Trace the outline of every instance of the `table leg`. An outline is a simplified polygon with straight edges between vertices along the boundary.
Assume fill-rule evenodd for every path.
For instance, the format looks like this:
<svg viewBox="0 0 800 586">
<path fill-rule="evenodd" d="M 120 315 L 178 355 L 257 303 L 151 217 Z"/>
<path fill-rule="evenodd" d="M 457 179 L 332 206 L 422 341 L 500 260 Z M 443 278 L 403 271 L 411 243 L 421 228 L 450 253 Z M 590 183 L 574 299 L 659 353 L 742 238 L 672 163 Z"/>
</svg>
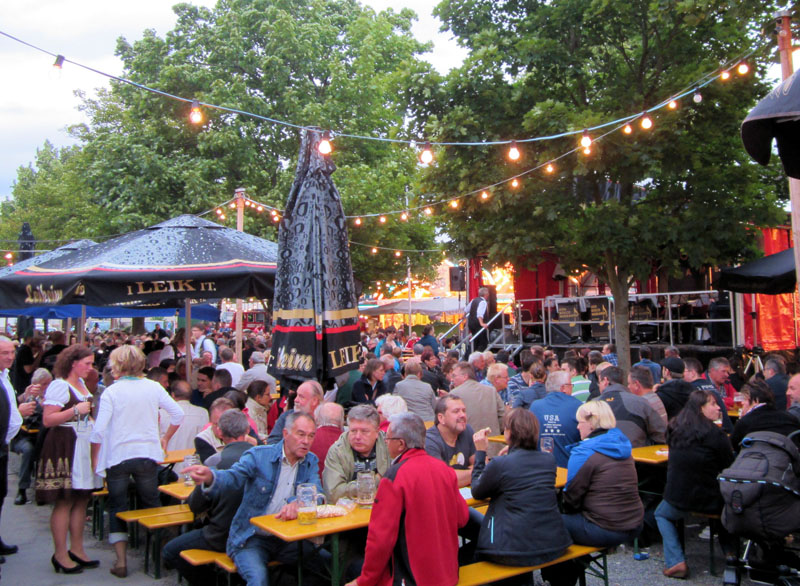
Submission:
<svg viewBox="0 0 800 586">
<path fill-rule="evenodd" d="M 298 542 L 298 558 L 297 564 L 298 582 L 299 586 L 303 584 L 302 576 L 303 566 L 303 540 Z"/>
<path fill-rule="evenodd" d="M 339 586 L 340 577 L 339 560 L 339 537 L 338 533 L 334 533 L 331 537 L 332 557 L 332 569 L 331 586 Z"/>
</svg>

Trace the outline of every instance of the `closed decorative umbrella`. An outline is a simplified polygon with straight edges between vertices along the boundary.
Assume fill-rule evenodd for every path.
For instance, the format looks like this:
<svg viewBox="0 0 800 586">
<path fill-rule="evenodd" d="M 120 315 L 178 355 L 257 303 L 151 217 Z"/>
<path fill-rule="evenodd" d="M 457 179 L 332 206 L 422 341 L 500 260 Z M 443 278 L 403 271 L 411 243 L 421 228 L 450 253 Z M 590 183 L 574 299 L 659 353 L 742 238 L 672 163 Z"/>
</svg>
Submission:
<svg viewBox="0 0 800 586">
<path fill-rule="evenodd" d="M 273 341 L 268 369 L 272 375 L 293 379 L 315 379 L 323 381 L 356 368 L 359 337 L 357 298 L 353 279 L 346 222 L 338 191 L 330 177 L 336 166 L 317 149 L 322 136 L 317 130 L 306 130 L 303 135 L 295 178 L 289 194 L 279 232 L 278 252 L 279 262 L 276 274 L 273 316 Z"/>
</svg>

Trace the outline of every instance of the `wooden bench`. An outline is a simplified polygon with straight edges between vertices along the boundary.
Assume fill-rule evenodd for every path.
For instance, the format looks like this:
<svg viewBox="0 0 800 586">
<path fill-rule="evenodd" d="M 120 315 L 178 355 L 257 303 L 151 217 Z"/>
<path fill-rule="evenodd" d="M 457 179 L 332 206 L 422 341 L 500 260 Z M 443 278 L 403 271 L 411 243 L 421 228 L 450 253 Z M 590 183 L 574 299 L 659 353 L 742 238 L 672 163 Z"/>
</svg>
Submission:
<svg viewBox="0 0 800 586">
<path fill-rule="evenodd" d="M 142 517 L 138 519 L 138 524 L 145 528 L 146 532 L 145 567 L 145 573 L 149 573 L 150 552 L 152 548 L 153 570 L 153 577 L 160 580 L 161 574 L 161 543 L 162 531 L 167 528 L 183 526 L 194 522 L 194 515 L 186 506 L 187 510 Z M 185 505 L 173 505 L 177 507 Z"/>
<path fill-rule="evenodd" d="M 587 556 L 590 558 L 584 569 L 594 576 L 603 579 L 605 586 L 608 586 L 608 576 L 606 554 L 606 549 L 587 546 L 573 545 L 568 548 L 566 553 L 555 560 L 534 566 L 521 567 L 507 566 L 485 561 L 475 563 L 460 567 L 458 586 L 477 586 L 532 572 L 539 569 Z M 585 586 L 585 573 L 580 578 L 580 585 Z"/>
<path fill-rule="evenodd" d="M 232 581 L 232 577 L 238 572 L 235 564 L 232 559 L 223 552 L 219 552 L 208 550 L 194 549 L 186 550 L 180 552 L 181 558 L 191 565 L 196 566 L 214 564 L 228 576 L 228 584 L 230 585 Z M 275 567 L 281 565 L 281 562 L 275 561 L 269 562 L 268 567 Z"/>
</svg>

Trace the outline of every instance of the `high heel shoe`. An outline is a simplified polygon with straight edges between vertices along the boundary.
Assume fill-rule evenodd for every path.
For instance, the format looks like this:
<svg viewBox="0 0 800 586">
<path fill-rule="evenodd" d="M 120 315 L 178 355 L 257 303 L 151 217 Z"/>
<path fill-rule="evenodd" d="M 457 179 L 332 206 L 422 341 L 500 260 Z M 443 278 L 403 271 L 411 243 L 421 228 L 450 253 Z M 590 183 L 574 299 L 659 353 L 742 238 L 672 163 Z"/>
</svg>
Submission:
<svg viewBox="0 0 800 586">
<path fill-rule="evenodd" d="M 115 566 L 109 569 L 111 574 L 119 578 L 127 578 L 127 566 L 123 566 L 119 567 Z"/>
<path fill-rule="evenodd" d="M 53 566 L 56 573 L 62 572 L 65 574 L 73 574 L 82 573 L 83 569 L 80 565 L 70 568 L 64 566 L 55 558 L 55 554 L 51 558 L 51 562 Z"/>
<path fill-rule="evenodd" d="M 80 567 L 85 568 L 97 568 L 100 564 L 100 560 L 83 560 L 68 549 L 68 554 L 71 560 L 77 563 Z"/>
</svg>

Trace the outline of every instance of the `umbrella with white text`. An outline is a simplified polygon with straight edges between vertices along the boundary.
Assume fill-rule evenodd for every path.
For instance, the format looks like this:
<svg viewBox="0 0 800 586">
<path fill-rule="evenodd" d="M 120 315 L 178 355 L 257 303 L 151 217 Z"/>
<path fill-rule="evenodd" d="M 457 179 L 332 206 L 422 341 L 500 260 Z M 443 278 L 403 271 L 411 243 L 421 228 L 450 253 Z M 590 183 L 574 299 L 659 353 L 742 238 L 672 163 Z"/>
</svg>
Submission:
<svg viewBox="0 0 800 586">
<path fill-rule="evenodd" d="M 330 177 L 336 166 L 317 149 L 322 136 L 315 130 L 306 130 L 303 135 L 297 169 L 280 226 L 278 247 L 279 265 L 276 273 L 273 318 L 273 340 L 268 370 L 273 375 L 296 379 L 315 379 L 322 381 L 356 368 L 359 337 L 358 310 L 348 243 L 347 227 L 338 191 Z"/>
</svg>

